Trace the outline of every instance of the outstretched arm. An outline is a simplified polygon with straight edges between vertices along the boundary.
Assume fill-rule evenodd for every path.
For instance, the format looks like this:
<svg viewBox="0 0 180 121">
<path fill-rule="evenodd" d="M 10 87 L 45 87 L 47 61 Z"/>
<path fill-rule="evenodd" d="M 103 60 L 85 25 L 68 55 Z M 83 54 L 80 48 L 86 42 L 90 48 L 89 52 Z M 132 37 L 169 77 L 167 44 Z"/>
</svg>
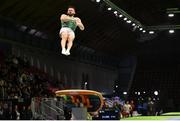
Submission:
<svg viewBox="0 0 180 121">
<path fill-rule="evenodd" d="M 84 30 L 85 28 L 80 19 L 78 18 L 76 18 L 76 22 L 77 26 L 81 29 L 79 30 Z"/>
</svg>

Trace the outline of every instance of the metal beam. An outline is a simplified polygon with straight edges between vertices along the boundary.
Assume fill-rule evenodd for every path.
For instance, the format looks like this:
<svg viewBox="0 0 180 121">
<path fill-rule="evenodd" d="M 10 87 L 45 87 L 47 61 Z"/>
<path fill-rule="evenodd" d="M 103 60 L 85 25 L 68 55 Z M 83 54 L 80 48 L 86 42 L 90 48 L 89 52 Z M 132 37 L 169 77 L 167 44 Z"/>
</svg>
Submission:
<svg viewBox="0 0 180 121">
<path fill-rule="evenodd" d="M 178 30 L 180 29 L 180 25 L 158 25 L 156 26 L 146 26 L 145 29 L 148 30 L 167 30 L 171 29 Z"/>
<path fill-rule="evenodd" d="M 130 20 L 136 24 L 142 27 L 144 26 L 137 20 L 128 14 L 123 10 L 117 6 L 109 0 L 103 0 L 108 6 L 115 10 L 119 13 L 126 17 L 126 18 Z"/>
<path fill-rule="evenodd" d="M 151 26 L 147 26 L 140 23 L 142 22 L 140 22 L 134 18 L 124 11 L 109 0 L 103 0 L 108 6 L 112 8 L 112 10 L 114 10 L 126 17 L 126 18 L 130 20 L 136 24 L 144 28 L 146 29 L 144 30 L 166 30 L 173 29 L 175 30 L 180 29 L 180 25 L 163 25 Z M 168 8 L 166 13 L 180 13 L 180 10 L 177 8 L 170 8 L 169 10 Z"/>
<path fill-rule="evenodd" d="M 170 14 L 175 13 L 180 13 L 180 12 L 179 8 L 168 8 L 167 10 L 166 8 L 166 13 L 169 13 L 167 14 L 172 13 Z"/>
</svg>

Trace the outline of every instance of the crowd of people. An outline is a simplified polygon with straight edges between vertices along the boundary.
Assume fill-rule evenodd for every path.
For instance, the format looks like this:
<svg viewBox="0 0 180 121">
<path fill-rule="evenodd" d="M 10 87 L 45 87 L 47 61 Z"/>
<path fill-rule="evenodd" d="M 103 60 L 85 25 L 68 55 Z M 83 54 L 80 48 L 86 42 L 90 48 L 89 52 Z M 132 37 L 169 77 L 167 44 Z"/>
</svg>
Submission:
<svg viewBox="0 0 180 121">
<path fill-rule="evenodd" d="M 26 105 L 19 106 L 21 105 L 14 105 L 13 107 L 12 102 L 8 101 L 9 102 L 3 101 L 1 102 L 0 103 L 0 120 L 29 120 L 33 119 L 31 108 L 31 106 L 30 105 L 24 106 Z"/>
<path fill-rule="evenodd" d="M 48 88 L 53 86 L 49 83 L 53 81 L 50 81 L 47 74 L 38 69 L 34 67 L 31 67 L 28 60 L 24 56 L 24 58 L 13 56 L 15 55 L 10 55 L 6 57 L 2 57 L 0 61 L 0 119 L 20 119 L 24 120 L 33 118 L 32 117 L 32 113 L 30 107 L 31 99 L 34 97 L 49 97 L 53 96 L 54 93 Z"/>
<path fill-rule="evenodd" d="M 20 119 L 24 120 L 28 119 L 32 119 L 32 113 L 30 105 L 32 97 L 49 97 L 54 96 L 52 90 L 48 87 L 51 87 L 51 82 L 56 82 L 49 80 L 49 79 L 47 74 L 37 69 L 38 68 L 31 67 L 27 59 L 28 58 L 22 58 L 11 55 L 7 56 L 9 57 L 1 58 L 0 61 L 0 119 Z M 141 106 L 137 103 L 135 104 L 133 100 L 128 101 L 124 101 L 118 102 L 117 99 L 112 101 L 114 101 L 112 106 L 111 107 L 112 108 L 119 111 L 119 117 L 122 118 L 126 118 L 135 115 L 132 113 L 136 112 L 143 115 L 156 115 L 155 112 L 155 105 L 153 101 L 149 98 L 148 101 Z M 23 104 L 18 103 L 14 103 L 13 99 L 14 100 L 23 100 Z M 108 108 L 110 107 L 108 104 L 106 99 L 103 108 Z"/>
<path fill-rule="evenodd" d="M 0 98 L 3 99 L 16 99 L 21 98 L 30 99 L 31 97 L 42 96 L 47 96 L 49 93 L 48 88 L 49 84 L 47 79 L 45 75 L 42 75 L 38 73 L 30 67 L 29 63 L 26 59 L 22 59 L 14 56 L 10 56 L 4 60 L 4 63 L 1 63 L 0 66 Z"/>
<path fill-rule="evenodd" d="M 149 97 L 148 96 L 147 100 L 142 101 L 144 102 L 140 102 L 137 100 L 120 100 L 118 97 L 116 100 L 114 96 L 113 98 L 109 99 L 110 98 L 105 98 L 104 103 L 103 109 L 102 110 L 106 111 L 107 109 L 111 109 L 113 113 L 114 112 L 118 112 L 117 111 L 119 112 L 117 117 L 122 118 L 126 118 L 136 116 L 153 116 L 158 115 L 162 112 L 158 110 L 157 111 L 157 106 L 155 102 Z M 98 115 L 97 113 L 96 115 Z"/>
</svg>

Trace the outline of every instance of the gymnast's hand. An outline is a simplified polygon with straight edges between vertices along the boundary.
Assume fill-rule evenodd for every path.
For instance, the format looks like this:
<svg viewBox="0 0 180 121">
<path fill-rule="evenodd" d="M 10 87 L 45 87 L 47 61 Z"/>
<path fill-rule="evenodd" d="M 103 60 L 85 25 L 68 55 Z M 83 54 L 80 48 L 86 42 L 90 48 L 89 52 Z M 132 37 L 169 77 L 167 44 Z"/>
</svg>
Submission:
<svg viewBox="0 0 180 121">
<path fill-rule="evenodd" d="M 65 22 L 71 20 L 76 21 L 74 17 L 71 17 L 67 15 L 63 14 L 62 14 L 60 18 L 60 20 Z"/>
<path fill-rule="evenodd" d="M 76 22 L 76 25 L 82 30 L 84 30 L 84 26 L 79 18 L 75 18 Z"/>
<path fill-rule="evenodd" d="M 81 23 L 81 20 L 79 18 L 75 18 L 76 24 L 78 27 Z"/>
</svg>

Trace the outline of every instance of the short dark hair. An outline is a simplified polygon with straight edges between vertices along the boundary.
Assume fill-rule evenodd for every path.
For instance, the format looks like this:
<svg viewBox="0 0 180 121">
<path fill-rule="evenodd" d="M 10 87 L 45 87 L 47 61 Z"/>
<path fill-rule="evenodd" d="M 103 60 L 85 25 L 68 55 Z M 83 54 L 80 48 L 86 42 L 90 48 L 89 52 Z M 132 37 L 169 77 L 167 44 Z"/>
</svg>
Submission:
<svg viewBox="0 0 180 121">
<path fill-rule="evenodd" d="M 75 10 L 76 10 L 75 6 L 71 5 L 67 7 L 69 8 L 67 9 L 72 8 Z"/>
</svg>

